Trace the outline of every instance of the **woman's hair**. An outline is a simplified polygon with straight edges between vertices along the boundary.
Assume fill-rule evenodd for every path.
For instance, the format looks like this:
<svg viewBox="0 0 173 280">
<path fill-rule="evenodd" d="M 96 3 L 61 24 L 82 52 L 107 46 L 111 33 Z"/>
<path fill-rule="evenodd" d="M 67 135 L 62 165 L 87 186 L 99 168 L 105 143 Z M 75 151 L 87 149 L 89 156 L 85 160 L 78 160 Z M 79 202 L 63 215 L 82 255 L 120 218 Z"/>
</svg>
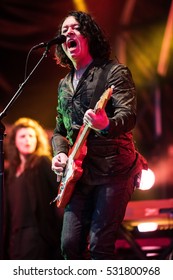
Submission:
<svg viewBox="0 0 173 280">
<path fill-rule="evenodd" d="M 50 158 L 51 158 L 52 154 L 51 147 L 49 141 L 48 135 L 41 125 L 35 120 L 28 118 L 22 117 L 24 118 L 19 118 L 14 124 L 9 134 L 9 136 L 7 140 L 8 141 L 6 147 L 7 158 L 9 165 L 9 175 L 11 176 L 15 174 L 16 170 L 19 165 L 21 161 L 20 162 L 19 152 L 16 146 L 15 141 L 17 131 L 22 128 L 31 128 L 35 131 L 37 142 L 36 148 L 34 152 L 29 156 L 27 157 L 27 161 L 25 167 L 26 168 L 32 167 L 36 164 L 37 160 L 40 156 L 46 156 Z"/>
<path fill-rule="evenodd" d="M 91 55 L 93 59 L 101 58 L 102 59 L 108 59 L 110 55 L 111 51 L 111 48 L 109 42 L 106 37 L 104 33 L 92 17 L 88 14 L 84 12 L 78 11 L 72 11 L 67 15 L 59 26 L 58 30 L 57 35 L 61 35 L 61 29 L 64 21 L 67 17 L 72 16 L 76 19 L 80 26 L 79 30 L 82 35 L 88 39 L 89 49 L 90 55 Z M 55 57 L 57 61 L 57 64 L 59 64 L 62 66 L 67 66 L 71 68 L 74 66 L 63 50 L 61 45 L 57 45 L 56 48 L 55 53 Z"/>
</svg>

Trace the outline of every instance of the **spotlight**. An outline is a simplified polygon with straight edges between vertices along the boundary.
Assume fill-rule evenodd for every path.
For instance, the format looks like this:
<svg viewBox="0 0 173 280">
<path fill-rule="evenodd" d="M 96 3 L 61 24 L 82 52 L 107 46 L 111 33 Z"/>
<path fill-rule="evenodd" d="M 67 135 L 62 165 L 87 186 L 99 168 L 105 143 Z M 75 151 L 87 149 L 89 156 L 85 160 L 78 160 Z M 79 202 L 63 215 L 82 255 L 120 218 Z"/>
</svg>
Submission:
<svg viewBox="0 0 173 280">
<path fill-rule="evenodd" d="M 147 190 L 151 188 L 154 184 L 155 182 L 155 177 L 154 172 L 150 169 L 146 170 L 142 170 L 141 179 L 139 187 L 139 189 L 143 190 Z"/>
<path fill-rule="evenodd" d="M 138 173 L 136 180 L 136 184 L 135 184 L 137 189 L 143 190 L 147 190 L 151 188 L 154 185 L 155 181 L 155 177 L 154 172 L 150 169 L 145 170 L 143 169 L 139 175 Z"/>
<path fill-rule="evenodd" d="M 154 222 L 149 222 L 147 223 L 142 223 L 138 224 L 138 225 L 137 227 L 139 232 L 149 232 L 156 231 L 158 227 L 158 224 Z"/>
</svg>

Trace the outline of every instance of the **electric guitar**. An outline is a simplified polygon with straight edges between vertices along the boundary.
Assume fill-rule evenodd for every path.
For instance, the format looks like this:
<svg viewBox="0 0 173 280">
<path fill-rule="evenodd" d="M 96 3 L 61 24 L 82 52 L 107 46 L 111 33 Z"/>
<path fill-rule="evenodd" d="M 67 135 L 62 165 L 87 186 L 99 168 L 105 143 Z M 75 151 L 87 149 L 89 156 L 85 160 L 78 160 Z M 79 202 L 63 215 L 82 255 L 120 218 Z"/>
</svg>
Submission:
<svg viewBox="0 0 173 280">
<path fill-rule="evenodd" d="M 63 175 L 59 184 L 57 197 L 51 202 L 56 202 L 57 207 L 65 207 L 69 201 L 71 197 L 75 187 L 76 182 L 79 180 L 82 175 L 83 172 L 82 165 L 83 160 L 86 155 L 87 151 L 86 142 L 87 137 L 91 129 L 88 124 L 83 124 L 80 129 L 76 140 L 73 146 L 69 152 L 68 159 Z M 94 110 L 96 114 L 98 109 L 106 108 L 105 107 L 112 94 L 113 88 L 114 87 L 111 87 L 106 90 L 102 95 L 99 100 L 96 104 Z"/>
</svg>

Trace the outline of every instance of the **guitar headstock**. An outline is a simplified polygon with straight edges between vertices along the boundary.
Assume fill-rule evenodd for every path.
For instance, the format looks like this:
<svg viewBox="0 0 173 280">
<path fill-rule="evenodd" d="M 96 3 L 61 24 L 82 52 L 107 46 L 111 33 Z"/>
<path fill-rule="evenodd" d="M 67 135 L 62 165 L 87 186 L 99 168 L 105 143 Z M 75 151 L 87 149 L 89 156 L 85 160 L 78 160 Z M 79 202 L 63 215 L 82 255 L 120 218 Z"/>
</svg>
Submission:
<svg viewBox="0 0 173 280">
<path fill-rule="evenodd" d="M 111 96 L 113 91 L 113 87 L 111 87 L 106 90 L 105 91 L 101 96 L 97 103 L 96 104 L 96 105 L 94 109 L 95 110 L 104 108 L 102 109 L 104 109 L 107 103 Z"/>
</svg>

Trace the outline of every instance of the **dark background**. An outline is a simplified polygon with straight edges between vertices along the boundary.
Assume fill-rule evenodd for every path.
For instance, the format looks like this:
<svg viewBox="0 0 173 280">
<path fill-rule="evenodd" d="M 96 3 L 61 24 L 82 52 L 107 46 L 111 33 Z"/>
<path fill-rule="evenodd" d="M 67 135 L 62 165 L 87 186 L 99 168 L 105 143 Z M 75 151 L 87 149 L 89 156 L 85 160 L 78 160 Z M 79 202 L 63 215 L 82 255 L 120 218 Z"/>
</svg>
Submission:
<svg viewBox="0 0 173 280">
<path fill-rule="evenodd" d="M 173 67 L 173 61 L 172 57 L 173 49 L 173 15 L 171 15 L 171 0 L 139 0 L 125 1 L 103 0 L 95 1 L 89 0 L 85 1 L 41 0 L 34 1 L 30 0 L 1 0 L 0 9 L 0 110 L 3 111 L 24 80 L 26 62 L 29 51 L 33 46 L 41 42 L 47 42 L 55 36 L 60 22 L 69 11 L 76 9 L 84 9 L 93 15 L 104 30 L 110 40 L 112 48 L 112 58 L 116 56 L 122 62 L 128 65 L 132 72 L 137 87 L 138 109 L 137 127 L 133 130 L 137 148 L 145 156 L 160 179 L 160 162 L 164 162 L 164 171 L 166 166 L 167 172 L 172 173 L 168 169 L 168 156 L 172 159 L 173 131 L 172 127 L 173 121 L 172 107 L 173 103 L 173 81 L 172 77 Z M 55 125 L 57 98 L 57 86 L 60 80 L 68 70 L 64 68 L 57 66 L 54 60 L 54 47 L 51 47 L 50 52 L 46 58 L 42 61 L 25 86 L 19 97 L 7 111 L 7 116 L 2 120 L 8 133 L 8 127 L 18 118 L 24 116 L 37 119 L 48 131 L 52 131 Z M 39 49 L 30 53 L 27 66 L 27 76 L 42 56 L 44 49 Z M 170 32 L 166 33 L 169 27 Z"/>
<path fill-rule="evenodd" d="M 4 110 L 11 99 L 18 90 L 20 85 L 24 80 L 26 61 L 28 53 L 33 46 L 41 42 L 47 42 L 55 36 L 59 23 L 69 11 L 78 9 L 88 11 L 96 20 L 106 32 L 112 47 L 112 58 L 116 57 L 131 69 L 137 90 L 138 108 L 137 126 L 134 130 L 134 135 L 136 146 L 149 162 L 149 167 L 154 171 L 156 178 L 155 184 L 152 189 L 145 191 L 136 190 L 131 202 L 128 207 L 125 220 L 138 223 L 140 219 L 145 220 L 156 220 L 162 229 L 173 227 L 171 212 L 166 212 L 165 216 L 159 214 L 160 209 L 173 209 L 173 99 L 173 5 L 171 0 L 89 0 L 83 1 L 61 0 L 1 0 L 0 5 L 0 113 Z M 57 86 L 61 78 L 67 73 L 67 69 L 57 66 L 54 60 L 54 47 L 51 47 L 50 53 L 41 63 L 29 80 L 18 98 L 8 110 L 7 115 L 2 121 L 5 126 L 7 136 L 11 125 L 18 117 L 30 117 L 35 119 L 43 125 L 51 137 L 55 124 L 57 97 Z M 42 56 L 44 49 L 31 52 L 28 60 L 27 73 L 28 75 Z M 169 238 L 166 242 L 159 239 L 157 244 L 162 244 L 162 249 L 170 243 Z M 151 240 L 152 246 L 156 240 L 156 235 Z M 160 230 L 158 235 L 166 231 Z M 130 257 L 133 257 L 130 250 Z"/>
</svg>

